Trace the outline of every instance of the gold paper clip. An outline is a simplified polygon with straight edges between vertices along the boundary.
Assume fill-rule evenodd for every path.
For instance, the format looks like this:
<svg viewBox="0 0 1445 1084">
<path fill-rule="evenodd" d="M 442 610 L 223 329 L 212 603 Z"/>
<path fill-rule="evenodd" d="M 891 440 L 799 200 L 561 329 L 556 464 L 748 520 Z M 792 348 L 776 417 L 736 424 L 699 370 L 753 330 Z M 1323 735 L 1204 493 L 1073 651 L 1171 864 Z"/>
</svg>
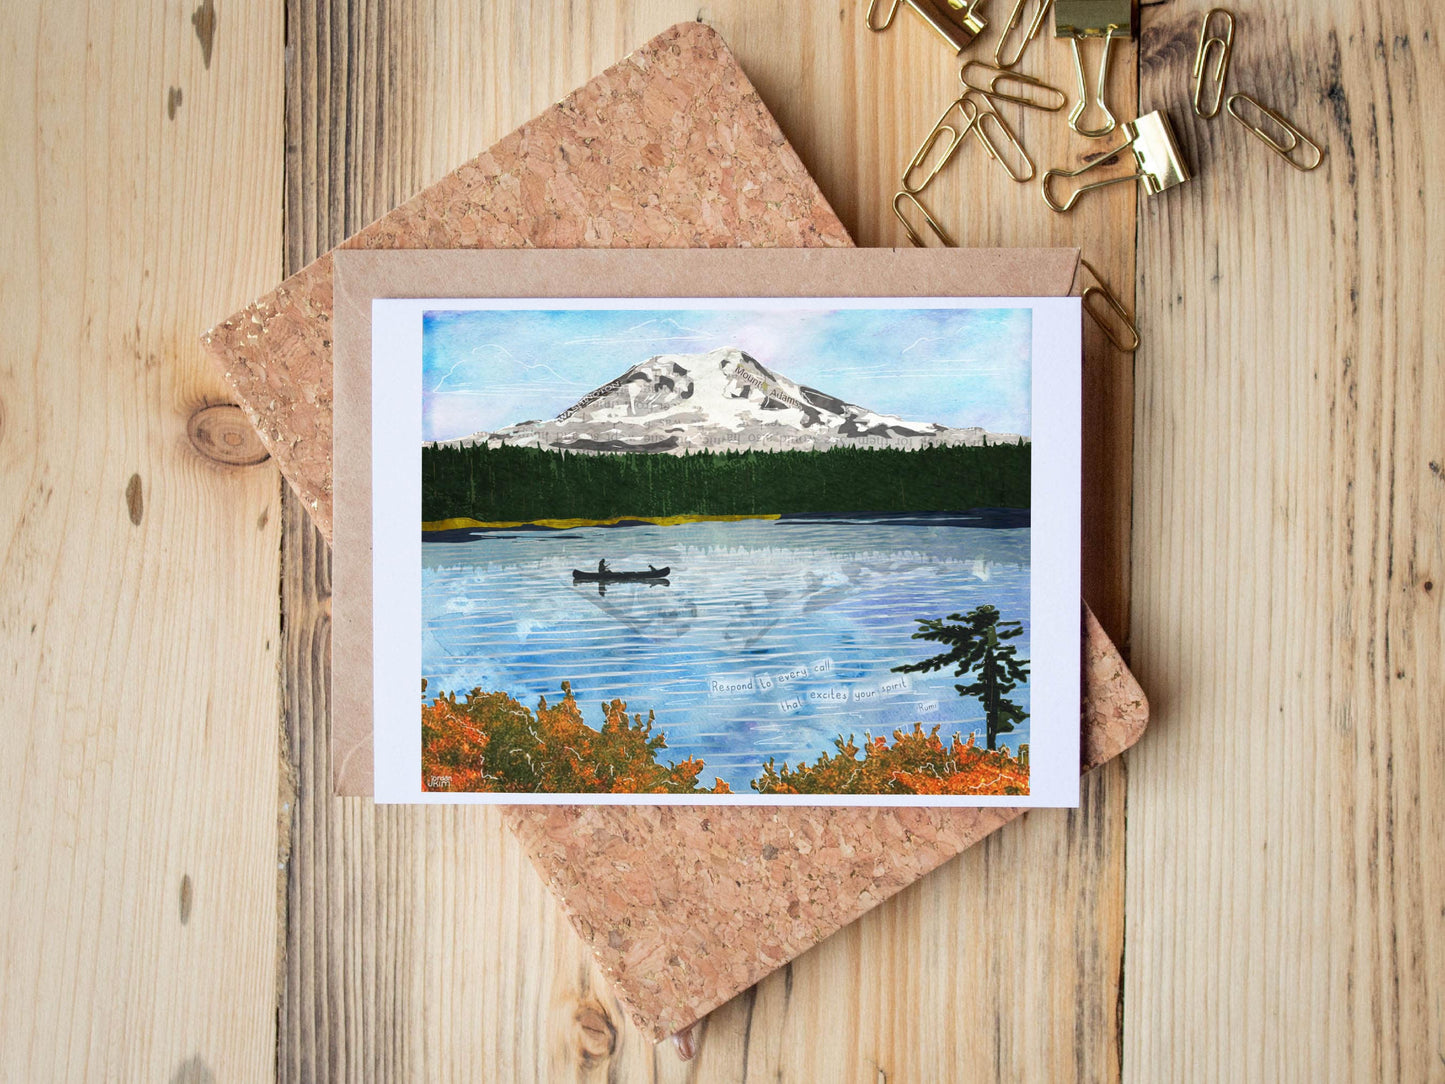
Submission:
<svg viewBox="0 0 1445 1084">
<path fill-rule="evenodd" d="M 1116 297 L 1093 266 L 1081 257 L 1079 263 L 1095 279 L 1095 285 L 1088 286 L 1081 292 L 1081 306 L 1095 321 L 1112 344 L 1124 353 L 1134 353 L 1141 344 L 1138 328 Z M 1118 317 L 1129 337 L 1127 341 L 1121 338 L 1110 321 L 1106 321 L 1097 306 L 1090 307 L 1090 299 L 1095 297 L 1102 298 L 1104 302 Z"/>
<path fill-rule="evenodd" d="M 1063 91 L 1046 83 L 1035 77 L 992 66 L 982 61 L 974 59 L 966 62 L 960 71 L 960 80 L 965 88 L 979 92 L 994 100 L 1007 101 L 1026 107 L 1052 112 L 1060 111 L 1067 103 L 1067 96 Z M 1007 86 L 1011 83 L 1023 88 L 1033 88 L 1044 93 L 1031 96 L 1025 91 L 998 90 L 1000 84 Z M 977 69 L 988 74 L 984 85 L 970 80 L 969 69 Z"/>
<path fill-rule="evenodd" d="M 959 101 L 971 104 L 974 94 L 984 98 L 984 106 L 977 109 L 974 120 L 973 129 L 989 156 L 1001 166 L 1009 177 L 1016 182 L 1023 183 L 1032 179 L 1035 174 L 1035 167 L 1030 157 L 1014 132 L 992 106 L 988 95 L 976 89 L 970 89 Z M 1001 136 L 1004 143 L 1008 144 L 1022 161 L 1022 166 L 1015 169 L 1005 157 L 1001 146 L 989 132 L 989 125 L 985 122 L 990 122 Z"/>
<path fill-rule="evenodd" d="M 1223 101 L 1225 82 L 1231 56 L 1235 22 L 1233 14 L 1225 8 L 1214 8 L 1207 13 L 1201 26 L 1198 47 L 1193 69 L 1194 88 L 1193 108 L 1196 115 L 1204 119 L 1211 119 L 1217 115 Z M 1206 110 L 1203 105 L 1205 86 L 1205 69 L 1210 53 L 1214 54 L 1213 73 L 1215 88 L 1211 106 Z M 1209 28 L 1216 14 L 1224 19 L 1223 37 L 1210 33 Z"/>
<path fill-rule="evenodd" d="M 904 215 L 900 203 L 905 200 L 912 203 L 922 215 L 925 223 L 944 247 L 954 247 L 953 243 L 941 226 L 913 192 L 898 191 L 893 198 L 892 204 L 895 215 L 902 225 L 911 244 L 917 247 L 928 247 L 923 238 L 908 221 Z"/>
<path fill-rule="evenodd" d="M 994 56 L 995 63 L 1001 68 L 1010 69 L 1020 62 L 1025 51 L 1041 31 L 1052 0 L 1040 0 L 1036 13 L 1024 32 L 1011 58 L 1005 59 L 1004 50 L 1011 35 L 1022 26 L 1024 10 L 1029 0 L 1017 0 L 1009 18 L 996 45 Z"/>
<path fill-rule="evenodd" d="M 1134 35 L 1134 0 L 1055 0 L 1055 36 L 1071 38 L 1079 87 L 1080 99 L 1069 115 L 1069 128 L 1088 138 L 1100 138 L 1108 135 L 1116 129 L 1118 122 L 1105 100 L 1113 43 L 1118 39 L 1132 39 Z M 1105 116 L 1103 127 L 1087 129 L 1080 126 L 1080 122 L 1090 103 L 1090 99 L 1080 43 L 1083 38 L 1104 38 L 1103 51 L 1092 101 Z"/>
<path fill-rule="evenodd" d="M 1284 116 L 1245 93 L 1236 93 L 1228 97 L 1227 108 L 1229 113 L 1294 168 L 1303 172 L 1311 171 L 1321 165 L 1325 151 Z M 1277 139 L 1269 132 L 1244 118 L 1236 107 L 1236 103 L 1241 101 L 1248 103 L 1277 125 L 1287 138 L 1287 142 Z M 1313 151 L 1313 161 L 1308 164 L 1304 164 L 1292 157 L 1293 152 L 1302 146 Z"/>
<path fill-rule="evenodd" d="M 1088 164 L 1075 170 L 1053 169 L 1045 172 L 1042 179 L 1042 192 L 1045 203 L 1053 210 L 1061 213 L 1070 210 L 1083 193 L 1115 184 L 1135 180 L 1142 181 L 1149 194 L 1156 194 L 1183 183 L 1192 175 L 1179 149 L 1167 116 L 1157 109 L 1121 126 L 1128 138 L 1125 143 Z M 1061 205 L 1052 198 L 1048 189 L 1052 177 L 1077 177 L 1109 161 L 1125 149 L 1131 150 L 1136 162 L 1136 172 L 1081 186 Z"/>
<path fill-rule="evenodd" d="M 881 32 L 890 27 L 900 6 L 905 4 L 921 18 L 959 54 L 986 28 L 987 22 L 975 9 L 985 0 L 972 0 L 968 3 L 956 3 L 952 0 L 891 0 L 886 16 L 880 24 L 874 21 L 879 0 L 870 0 L 865 16 L 865 24 L 870 31 Z"/>
<path fill-rule="evenodd" d="M 927 187 L 950 160 L 977 119 L 979 108 L 976 103 L 962 96 L 949 104 L 904 171 L 902 178 L 903 191 L 908 194 L 915 194 Z M 915 173 L 925 168 L 930 155 L 944 135 L 949 141 L 936 161 L 922 178 L 915 183 Z M 957 110 L 960 119 L 952 119 L 952 115 Z"/>
</svg>

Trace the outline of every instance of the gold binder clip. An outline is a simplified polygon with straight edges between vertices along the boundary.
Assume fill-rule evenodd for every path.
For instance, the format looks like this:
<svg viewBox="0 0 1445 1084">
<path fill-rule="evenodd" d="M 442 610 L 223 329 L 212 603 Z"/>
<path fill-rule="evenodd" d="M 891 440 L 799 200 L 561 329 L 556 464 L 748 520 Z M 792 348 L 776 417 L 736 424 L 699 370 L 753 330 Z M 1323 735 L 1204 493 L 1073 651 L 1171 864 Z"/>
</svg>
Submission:
<svg viewBox="0 0 1445 1084">
<path fill-rule="evenodd" d="M 970 42 L 987 28 L 988 22 L 977 10 L 987 0 L 944 0 L 947 12 L 970 36 Z"/>
<path fill-rule="evenodd" d="M 1000 68 L 1010 69 L 1020 62 L 1025 51 L 1041 31 L 1052 0 L 1039 0 L 1036 13 L 1021 37 L 1017 47 L 1010 58 L 1006 59 L 1004 51 L 1011 35 L 1022 26 L 1024 10 L 1029 0 L 1016 0 L 1014 7 L 998 41 L 994 53 L 994 61 Z"/>
<path fill-rule="evenodd" d="M 1088 286 L 1081 292 L 1081 306 L 1095 321 L 1112 344 L 1124 353 L 1134 353 L 1141 344 L 1138 328 L 1116 297 L 1093 266 L 1081 257 L 1079 263 L 1095 279 L 1095 285 Z M 1107 321 L 1097 306 L 1090 306 L 1090 298 L 1101 298 L 1119 319 L 1128 335 L 1127 341 L 1119 336 L 1111 321 Z"/>
<path fill-rule="evenodd" d="M 911 244 L 917 247 L 928 247 L 923 238 L 904 215 L 900 203 L 904 201 L 911 202 L 921 214 L 927 226 L 944 247 L 954 247 L 953 243 L 941 226 L 914 193 L 905 190 L 896 193 L 892 201 L 893 211 L 902 225 Z"/>
<path fill-rule="evenodd" d="M 979 106 L 962 95 L 946 108 L 905 169 L 902 178 L 903 193 L 915 194 L 927 187 L 950 160 L 977 119 Z M 931 167 L 927 167 L 927 162 L 940 140 L 945 138 L 948 142 Z M 919 179 L 915 179 L 915 174 L 926 167 L 928 172 Z"/>
<path fill-rule="evenodd" d="M 1132 39 L 1134 35 L 1134 0 L 1055 0 L 1055 36 L 1071 38 L 1079 87 L 1080 99 L 1069 115 L 1069 127 L 1087 138 L 1102 138 L 1116 129 L 1119 123 L 1105 101 L 1107 82 L 1113 45 L 1117 39 Z M 1104 115 L 1106 122 L 1101 128 L 1084 129 L 1079 123 L 1091 102 L 1080 44 L 1082 38 L 1102 38 L 1104 42 L 1098 75 L 1092 101 Z"/>
<path fill-rule="evenodd" d="M 1228 97 L 1227 108 L 1229 113 L 1294 168 L 1302 172 L 1312 171 L 1322 163 L 1324 150 L 1284 116 L 1245 93 L 1236 93 Z M 1276 124 L 1284 132 L 1285 140 L 1278 139 L 1268 131 L 1245 119 L 1236 106 L 1236 102 L 1246 102 Z M 1292 153 L 1302 146 L 1313 152 L 1313 161 L 1308 164 L 1295 160 Z"/>
<path fill-rule="evenodd" d="M 1193 108 L 1196 115 L 1204 119 L 1211 119 L 1217 115 L 1223 101 L 1225 82 L 1231 56 L 1235 22 L 1233 14 L 1225 8 L 1214 8 L 1207 13 L 1201 26 L 1193 73 L 1194 85 Z M 1207 110 L 1203 106 L 1205 87 L 1205 69 L 1211 53 L 1214 57 L 1213 76 L 1215 87 L 1211 104 Z M 1223 36 L 1210 33 L 1210 25 L 1216 16 L 1221 16 L 1224 22 Z"/>
<path fill-rule="evenodd" d="M 992 66 L 975 58 L 966 62 L 960 71 L 960 80 L 966 89 L 976 91 L 994 100 L 1007 101 L 1026 107 L 1052 112 L 1060 111 L 1067 103 L 1067 96 L 1063 91 L 1046 83 L 1035 77 Z M 972 68 L 987 74 L 983 81 L 971 81 L 969 73 Z M 999 90 L 1001 85 L 1006 87 L 1012 84 L 1025 90 Z M 1029 94 L 1028 87 L 1040 93 Z"/>
<path fill-rule="evenodd" d="M 1002 167 L 1006 174 L 1015 182 L 1024 183 L 1032 179 L 1035 174 L 1035 166 L 1013 130 L 993 108 L 988 95 L 974 88 L 966 92 L 960 100 L 971 104 L 975 95 L 983 97 L 984 105 L 977 108 L 973 129 L 989 156 Z M 1005 158 L 1004 145 L 1012 148 L 1023 164 L 1016 168 Z M 990 134 L 990 125 L 997 134 Z"/>
<path fill-rule="evenodd" d="M 880 32 L 890 28 L 900 6 L 906 5 L 920 17 L 959 54 L 987 27 L 987 21 L 975 10 L 985 0 L 971 0 L 967 3 L 950 0 L 891 0 L 886 16 L 881 23 L 875 22 L 875 13 L 880 0 L 870 0 L 865 16 L 865 24 L 870 31 Z"/>
<path fill-rule="evenodd" d="M 1053 210 L 1061 213 L 1070 210 L 1083 193 L 1115 184 L 1135 180 L 1142 181 L 1147 191 L 1152 195 L 1181 184 L 1192 175 L 1179 149 L 1166 115 L 1157 110 L 1121 125 L 1127 138 L 1125 143 L 1086 165 L 1074 170 L 1053 169 L 1045 172 L 1042 179 L 1042 192 L 1045 203 Z M 1136 172 L 1081 186 L 1062 205 L 1055 201 L 1048 190 L 1052 177 L 1077 177 L 1111 160 L 1125 149 L 1131 150 L 1136 162 Z"/>
</svg>

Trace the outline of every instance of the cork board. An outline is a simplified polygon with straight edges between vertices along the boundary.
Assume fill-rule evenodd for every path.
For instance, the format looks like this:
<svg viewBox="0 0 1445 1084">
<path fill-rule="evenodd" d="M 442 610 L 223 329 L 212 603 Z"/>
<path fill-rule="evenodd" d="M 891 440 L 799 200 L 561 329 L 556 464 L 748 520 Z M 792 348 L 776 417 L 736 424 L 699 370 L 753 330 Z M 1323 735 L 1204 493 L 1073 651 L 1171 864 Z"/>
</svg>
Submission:
<svg viewBox="0 0 1445 1084">
<path fill-rule="evenodd" d="M 1008 810 L 801 810 L 731 809 L 696 818 L 690 810 L 575 808 L 545 811 L 512 808 L 508 820 L 614 984 L 619 997 L 637 1024 L 658 1039 L 676 1032 L 1014 816 Z M 668 30 L 479 156 L 345 242 L 346 248 L 842 247 L 852 242 L 721 39 L 709 27 L 689 21 Z M 265 444 L 329 542 L 333 535 L 332 254 L 327 254 L 213 329 L 202 338 Z M 1137 739 L 1147 720 L 1147 704 L 1103 630 L 1085 614 L 1084 767 L 1103 762 Z"/>
</svg>

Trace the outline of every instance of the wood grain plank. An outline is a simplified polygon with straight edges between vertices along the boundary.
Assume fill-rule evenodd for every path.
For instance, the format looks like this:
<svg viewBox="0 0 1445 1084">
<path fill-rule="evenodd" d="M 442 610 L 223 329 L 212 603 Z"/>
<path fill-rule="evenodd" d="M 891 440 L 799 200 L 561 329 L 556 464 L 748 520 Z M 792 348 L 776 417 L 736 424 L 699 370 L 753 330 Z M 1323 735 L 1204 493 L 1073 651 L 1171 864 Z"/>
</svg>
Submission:
<svg viewBox="0 0 1445 1084">
<path fill-rule="evenodd" d="M 288 500 L 284 584 L 287 727 L 298 783 L 288 885 L 287 948 L 278 1067 L 286 1080 L 355 1075 L 396 1078 L 735 1080 L 762 1074 L 796 1080 L 981 1079 L 1028 1074 L 1110 1080 L 1118 1075 L 1117 1016 L 1122 934 L 1124 771 L 1116 764 L 1093 776 L 1079 814 L 1039 814 L 947 867 L 711 1016 L 702 1031 L 697 1060 L 684 1064 L 631 1029 L 555 904 L 499 821 L 484 809 L 382 810 L 326 794 L 324 674 L 327 575 L 320 541 Z M 403 15 L 380 3 L 291 0 L 289 18 L 287 269 L 291 270 L 477 151 L 661 29 L 700 12 L 675 2 L 470 7 L 440 0 Z M 893 244 L 903 240 L 888 205 L 902 164 L 956 88 L 956 64 L 919 26 L 871 36 L 855 3 L 807 13 L 729 3 L 705 7 L 861 244 Z M 1063 219 L 1048 213 L 1033 186 L 1014 186 L 973 147 L 937 189 L 959 238 L 974 244 L 1082 244 L 1117 288 L 1133 282 L 1133 197 L 1127 191 Z M 1129 359 L 1099 352 L 1091 339 L 1090 445 L 1101 466 L 1090 487 L 1090 529 L 1107 558 L 1090 570 L 1090 598 L 1117 637 L 1125 627 L 1131 382 Z M 1059 117 L 1019 122 L 1043 169 L 1092 147 L 1058 137 Z M 1068 52 L 1049 40 L 1030 58 L 1058 79 L 1073 78 Z M 1132 103 L 1135 70 L 1126 62 L 1115 69 L 1119 99 Z M 1063 912 L 1046 904 L 1063 893 L 1076 904 Z"/>
<path fill-rule="evenodd" d="M 273 1066 L 276 992 L 277 474 L 270 465 L 248 465 L 250 429 L 227 422 L 223 383 L 199 350 L 198 331 L 275 279 L 280 269 L 282 22 L 271 7 L 227 9 L 215 26 L 177 4 L 9 4 L 0 9 L 0 140 L 6 148 L 0 202 L 7 251 L 0 267 L 0 554 L 0 778 L 6 798 L 0 816 L 0 1076 L 7 1080 L 110 1079 L 185 1080 L 258 1079 Z"/>
<path fill-rule="evenodd" d="M 611 999 L 600 1009 L 590 991 L 589 956 L 494 811 L 375 808 L 369 800 L 335 798 L 329 793 L 329 678 L 330 552 L 293 494 L 285 490 L 282 546 L 283 686 L 290 775 L 294 782 L 286 886 L 286 928 L 277 1053 L 278 1079 L 433 1079 L 458 1075 L 497 1079 L 561 1079 L 552 1069 L 608 1057 L 619 1009 Z M 380 3 L 347 5 L 295 0 L 286 9 L 292 54 L 287 94 L 286 273 L 290 273 L 451 168 L 426 162 L 423 134 L 450 102 L 442 41 L 455 50 L 477 45 L 432 28 L 450 13 L 424 10 L 405 20 Z M 497 125 L 502 132 L 542 106 L 528 99 Z M 470 157 L 493 136 L 482 131 L 458 157 Z"/>
<path fill-rule="evenodd" d="M 1131 753 L 1124 1070 L 1131 1080 L 1445 1080 L 1445 885 L 1445 691 L 1438 668 L 1445 651 L 1445 475 L 1445 369 L 1439 200 L 1440 20 L 1436 8 L 1390 1 L 1265 7 L 1242 13 L 1229 84 L 1281 109 L 1329 149 L 1317 173 L 1294 173 L 1229 118 L 1184 123 L 1180 137 L 1201 168 L 1180 200 L 1152 202 L 1141 217 L 1139 299 L 1151 334 L 1139 358 L 1134 662 L 1156 708 L 1150 735 Z M 1204 3 L 1150 8 L 1141 87 L 1146 104 L 1182 99 Z"/>
</svg>

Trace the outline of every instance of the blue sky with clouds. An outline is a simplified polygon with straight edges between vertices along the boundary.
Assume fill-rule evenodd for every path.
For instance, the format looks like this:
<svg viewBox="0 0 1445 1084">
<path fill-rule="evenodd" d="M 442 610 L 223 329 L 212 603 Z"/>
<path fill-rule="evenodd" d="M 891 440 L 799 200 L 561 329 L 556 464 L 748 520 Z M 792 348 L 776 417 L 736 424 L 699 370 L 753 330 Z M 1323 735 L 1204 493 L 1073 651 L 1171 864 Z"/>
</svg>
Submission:
<svg viewBox="0 0 1445 1084">
<path fill-rule="evenodd" d="M 785 309 L 616 309 L 427 311 L 423 323 L 424 440 L 453 439 L 523 421 L 555 416 L 589 391 L 655 354 L 702 353 L 725 345 L 740 348 L 783 376 L 862 406 L 910 420 L 1031 435 L 1031 309 L 907 309 L 802 307 Z"/>
</svg>

